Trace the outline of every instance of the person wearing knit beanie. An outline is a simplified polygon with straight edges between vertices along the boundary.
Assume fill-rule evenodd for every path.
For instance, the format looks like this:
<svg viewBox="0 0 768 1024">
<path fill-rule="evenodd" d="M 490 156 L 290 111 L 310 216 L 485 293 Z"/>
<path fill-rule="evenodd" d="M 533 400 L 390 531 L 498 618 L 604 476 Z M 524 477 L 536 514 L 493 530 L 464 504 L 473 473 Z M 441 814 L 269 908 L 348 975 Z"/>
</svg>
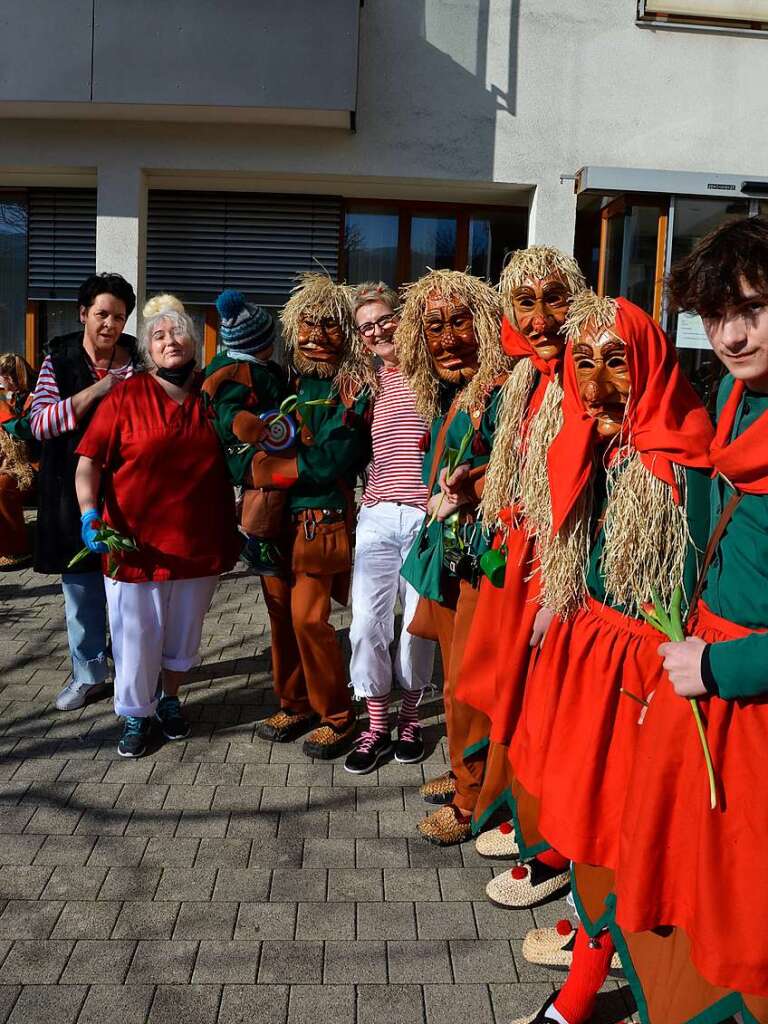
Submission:
<svg viewBox="0 0 768 1024">
<path fill-rule="evenodd" d="M 255 359 L 266 361 L 270 358 L 274 347 L 276 327 L 272 314 L 262 306 L 248 303 L 241 292 L 234 290 L 226 290 L 220 294 L 215 303 L 221 319 L 219 335 L 222 345 L 229 357 L 237 361 Z"/>
<path fill-rule="evenodd" d="M 258 305 L 249 303 L 241 292 L 227 289 L 219 295 L 216 304 L 221 320 L 219 335 L 222 348 L 206 368 L 203 388 L 212 409 L 214 426 L 222 444 L 233 484 L 244 488 L 241 510 L 241 527 L 247 538 L 240 558 L 258 575 L 276 575 L 281 572 L 280 559 L 274 542 L 282 532 L 286 501 L 284 491 L 252 487 L 250 467 L 254 452 L 290 446 L 295 431 L 289 417 L 281 417 L 282 440 L 278 441 L 268 424 L 270 414 L 275 414 L 288 394 L 287 375 L 271 358 L 276 336 L 275 320 L 269 311 Z"/>
</svg>

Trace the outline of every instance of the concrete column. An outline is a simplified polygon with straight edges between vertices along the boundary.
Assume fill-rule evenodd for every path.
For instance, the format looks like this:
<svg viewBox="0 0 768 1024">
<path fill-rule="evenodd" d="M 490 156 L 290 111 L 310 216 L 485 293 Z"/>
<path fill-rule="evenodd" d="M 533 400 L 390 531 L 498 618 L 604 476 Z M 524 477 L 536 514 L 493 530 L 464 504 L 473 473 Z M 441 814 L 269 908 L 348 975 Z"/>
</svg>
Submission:
<svg viewBox="0 0 768 1024">
<path fill-rule="evenodd" d="M 539 244 L 555 246 L 568 254 L 573 254 L 575 229 L 576 205 L 576 197 L 573 191 L 573 181 L 560 182 L 559 177 L 552 179 L 547 178 L 536 186 L 530 211 L 528 245 Z"/>
<path fill-rule="evenodd" d="M 122 274 L 134 287 L 137 295 L 137 303 L 139 310 L 144 300 L 145 288 L 147 187 L 145 175 L 140 167 L 120 161 L 109 161 L 98 166 L 96 253 L 96 272 L 114 272 Z M 135 335 L 137 319 L 135 311 L 129 319 L 126 329 Z"/>
</svg>

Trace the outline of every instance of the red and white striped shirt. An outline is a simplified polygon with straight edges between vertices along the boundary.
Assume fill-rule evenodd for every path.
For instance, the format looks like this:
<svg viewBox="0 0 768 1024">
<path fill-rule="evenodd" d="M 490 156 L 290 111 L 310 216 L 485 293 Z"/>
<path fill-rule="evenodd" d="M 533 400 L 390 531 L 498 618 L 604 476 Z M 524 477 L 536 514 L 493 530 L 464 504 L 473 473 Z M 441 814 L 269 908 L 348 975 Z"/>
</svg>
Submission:
<svg viewBox="0 0 768 1024">
<path fill-rule="evenodd" d="M 423 453 L 420 449 L 420 442 L 427 429 L 427 425 L 415 409 L 415 396 L 398 369 L 380 366 L 377 371 L 379 382 L 379 390 L 374 402 L 372 429 L 373 458 L 368 469 L 368 480 L 362 499 L 363 505 L 372 506 L 380 502 L 398 502 L 426 509 L 428 497 L 427 489 L 422 480 Z"/>
<path fill-rule="evenodd" d="M 46 356 L 43 362 L 32 399 L 30 411 L 30 425 L 34 437 L 39 440 L 52 438 L 75 429 L 77 422 L 75 418 L 71 397 L 61 399 L 50 356 Z M 122 380 L 133 376 L 135 371 L 133 363 L 129 361 L 125 365 L 105 371 L 91 367 L 95 382 L 103 377 L 107 371 Z"/>
</svg>

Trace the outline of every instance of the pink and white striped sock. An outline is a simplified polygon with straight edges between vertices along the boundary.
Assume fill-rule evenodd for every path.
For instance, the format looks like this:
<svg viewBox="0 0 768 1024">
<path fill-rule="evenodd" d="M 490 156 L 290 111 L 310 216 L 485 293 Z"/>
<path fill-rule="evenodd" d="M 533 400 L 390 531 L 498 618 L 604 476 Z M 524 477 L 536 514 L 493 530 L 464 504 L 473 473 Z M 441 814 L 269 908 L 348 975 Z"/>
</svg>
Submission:
<svg viewBox="0 0 768 1024">
<path fill-rule="evenodd" d="M 388 715 L 390 699 L 390 695 L 387 694 L 380 697 L 367 697 L 366 701 L 370 722 L 369 731 L 380 735 L 389 733 L 389 726 Z"/>
<path fill-rule="evenodd" d="M 413 739 L 412 734 L 419 725 L 418 706 L 423 694 L 423 690 L 403 690 L 401 702 L 398 714 L 398 729 L 400 737 L 406 739 Z"/>
</svg>

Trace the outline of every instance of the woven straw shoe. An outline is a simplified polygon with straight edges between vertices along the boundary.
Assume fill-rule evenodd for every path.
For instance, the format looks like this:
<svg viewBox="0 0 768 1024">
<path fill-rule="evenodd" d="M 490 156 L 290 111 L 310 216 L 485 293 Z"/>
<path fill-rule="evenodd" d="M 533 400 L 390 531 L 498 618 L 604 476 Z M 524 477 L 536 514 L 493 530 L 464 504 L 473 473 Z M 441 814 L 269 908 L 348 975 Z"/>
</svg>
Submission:
<svg viewBox="0 0 768 1024">
<path fill-rule="evenodd" d="M 528 864 L 517 866 L 494 877 L 486 886 L 486 895 L 491 902 L 498 906 L 514 908 L 524 908 L 534 906 L 564 891 L 570 885 L 570 872 L 567 870 L 553 874 L 547 869 L 541 872 L 541 865 L 534 861 Z"/>
<path fill-rule="evenodd" d="M 422 785 L 419 789 L 419 793 L 426 802 L 434 804 L 447 804 L 452 800 L 455 794 L 455 780 L 451 772 L 447 772 L 437 777 L 429 780 Z"/>
<path fill-rule="evenodd" d="M 305 756 L 326 760 L 331 759 L 347 751 L 351 745 L 356 735 L 356 722 L 354 717 L 346 727 L 339 729 L 327 724 L 319 726 L 306 737 L 302 749 Z"/>
<path fill-rule="evenodd" d="M 449 846 L 459 844 L 471 837 L 471 820 L 468 816 L 467 821 L 461 821 L 453 804 L 447 804 L 421 820 L 417 826 L 420 835 L 430 843 L 441 846 Z"/>
<path fill-rule="evenodd" d="M 255 731 L 258 737 L 267 741 L 281 743 L 289 742 L 297 738 L 314 726 L 319 718 L 313 713 L 295 713 L 282 709 L 271 716 L 257 723 Z"/>
<path fill-rule="evenodd" d="M 530 930 L 523 940 L 522 951 L 524 957 L 529 963 L 552 967 L 570 967 L 573 957 L 573 950 L 577 930 L 569 920 L 563 919 L 554 926 Z M 614 971 L 622 969 L 618 953 L 614 953 L 611 962 L 610 969 Z"/>
<path fill-rule="evenodd" d="M 478 836 L 475 842 L 475 849 L 478 854 L 484 857 L 494 859 L 511 859 L 518 856 L 519 851 L 514 828 L 511 822 L 503 822 L 500 826 L 483 833 Z"/>
</svg>

